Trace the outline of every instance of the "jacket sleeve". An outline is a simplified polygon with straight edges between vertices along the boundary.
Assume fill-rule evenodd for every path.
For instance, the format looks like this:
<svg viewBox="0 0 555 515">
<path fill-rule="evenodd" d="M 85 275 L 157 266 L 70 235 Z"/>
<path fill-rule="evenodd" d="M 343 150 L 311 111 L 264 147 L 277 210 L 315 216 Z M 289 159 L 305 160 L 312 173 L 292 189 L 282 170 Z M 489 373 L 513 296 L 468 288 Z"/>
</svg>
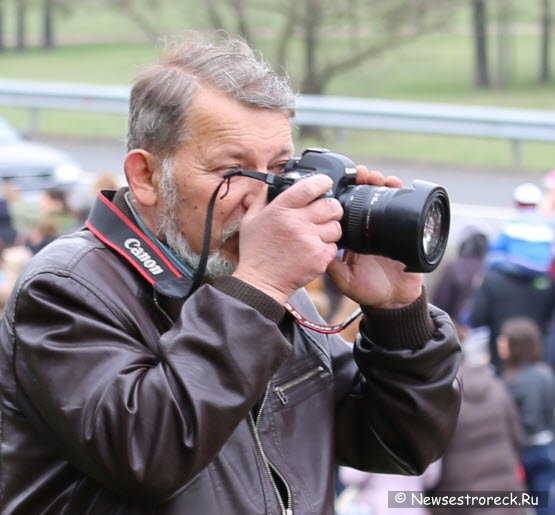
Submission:
<svg viewBox="0 0 555 515">
<path fill-rule="evenodd" d="M 415 303 L 400 310 L 364 310 L 365 316 L 361 324 L 361 331 L 353 349 L 357 370 L 349 372 L 349 358 L 340 350 L 335 359 L 337 382 L 346 388 L 340 394 L 337 412 L 336 443 L 338 462 L 358 469 L 379 472 L 418 475 L 423 473 L 426 467 L 442 455 L 455 430 L 461 401 L 461 394 L 458 373 L 461 356 L 461 349 L 451 320 L 444 312 L 428 304 L 424 293 Z"/>
<path fill-rule="evenodd" d="M 108 294 L 97 285 L 63 271 L 52 270 L 36 274 L 19 288 L 15 302 L 14 319 L 10 323 L 16 353 L 15 370 L 19 386 L 49 430 L 54 441 L 73 465 L 112 491 L 148 502 L 161 502 L 176 494 L 210 462 L 263 393 L 271 376 L 289 354 L 291 347 L 272 321 L 250 306 L 210 286 L 202 286 L 184 305 L 177 321 L 166 333 L 158 334 L 150 323 L 137 324 L 140 315 L 151 316 L 129 289 L 125 290 L 115 274 L 111 280 L 115 283 Z"/>
</svg>

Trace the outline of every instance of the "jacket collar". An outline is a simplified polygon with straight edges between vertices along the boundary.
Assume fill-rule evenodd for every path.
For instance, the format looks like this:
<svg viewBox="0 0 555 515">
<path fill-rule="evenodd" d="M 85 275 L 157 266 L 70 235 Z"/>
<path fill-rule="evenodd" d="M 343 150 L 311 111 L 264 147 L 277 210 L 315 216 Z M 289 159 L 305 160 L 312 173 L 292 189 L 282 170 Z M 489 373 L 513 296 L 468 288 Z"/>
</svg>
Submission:
<svg viewBox="0 0 555 515">
<path fill-rule="evenodd" d="M 185 300 L 189 294 L 191 281 L 173 265 L 172 260 L 165 248 L 138 227 L 124 197 L 129 188 L 123 188 L 117 191 L 100 191 L 85 224 L 90 231 L 107 246 L 124 258 L 127 263 L 135 269 L 144 280 L 151 284 L 156 292 L 163 296 L 176 299 Z"/>
</svg>

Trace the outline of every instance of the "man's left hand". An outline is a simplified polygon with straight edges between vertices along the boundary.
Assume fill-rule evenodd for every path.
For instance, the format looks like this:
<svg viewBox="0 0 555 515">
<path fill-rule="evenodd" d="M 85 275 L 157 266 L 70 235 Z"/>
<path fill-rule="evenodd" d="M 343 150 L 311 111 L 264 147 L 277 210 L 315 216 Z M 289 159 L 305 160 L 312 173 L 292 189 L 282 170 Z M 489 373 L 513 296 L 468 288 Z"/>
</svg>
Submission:
<svg viewBox="0 0 555 515">
<path fill-rule="evenodd" d="M 380 308 L 400 308 L 413 302 L 422 294 L 423 274 L 404 272 L 405 265 L 386 257 L 358 254 L 345 249 L 342 261 L 338 259 L 331 262 L 327 270 L 341 292 L 359 304 Z M 402 181 L 397 177 L 393 176 L 384 177 L 380 172 L 368 170 L 365 166 L 357 166 L 357 184 L 365 184 L 398 188 L 403 187 Z"/>
</svg>

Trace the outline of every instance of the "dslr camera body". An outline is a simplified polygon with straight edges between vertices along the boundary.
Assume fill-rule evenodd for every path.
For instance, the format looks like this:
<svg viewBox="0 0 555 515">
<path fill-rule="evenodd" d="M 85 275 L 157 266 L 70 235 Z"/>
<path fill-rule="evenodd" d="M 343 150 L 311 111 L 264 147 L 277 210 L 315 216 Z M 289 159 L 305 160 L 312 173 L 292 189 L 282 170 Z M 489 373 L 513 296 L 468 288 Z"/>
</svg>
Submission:
<svg viewBox="0 0 555 515">
<path fill-rule="evenodd" d="M 332 189 L 325 196 L 336 198 L 344 209 L 341 225 L 343 234 L 337 245 L 341 248 L 364 254 L 381 255 L 404 263 L 408 272 L 430 272 L 438 266 L 446 250 L 450 221 L 449 199 L 445 188 L 433 183 L 419 180 L 413 182 L 412 188 L 392 188 L 368 185 L 356 185 L 356 165 L 347 157 L 324 149 L 310 148 L 305 150 L 300 158 L 292 158 L 286 164 L 283 174 L 276 178 L 268 188 L 268 202 L 298 181 L 316 173 L 328 175 L 333 181 Z"/>
</svg>

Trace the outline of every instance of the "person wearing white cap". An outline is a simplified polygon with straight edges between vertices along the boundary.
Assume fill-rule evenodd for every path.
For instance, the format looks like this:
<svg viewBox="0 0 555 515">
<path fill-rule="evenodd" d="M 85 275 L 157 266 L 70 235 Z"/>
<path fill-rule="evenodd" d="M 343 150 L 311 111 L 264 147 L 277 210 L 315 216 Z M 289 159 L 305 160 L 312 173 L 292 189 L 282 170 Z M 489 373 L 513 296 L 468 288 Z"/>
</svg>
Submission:
<svg viewBox="0 0 555 515">
<path fill-rule="evenodd" d="M 516 187 L 513 192 L 513 199 L 517 207 L 532 207 L 534 208 L 539 205 L 542 200 L 543 195 L 541 189 L 536 185 L 532 183 L 523 183 Z"/>
<path fill-rule="evenodd" d="M 542 199 L 542 189 L 531 183 L 523 183 L 513 190 L 513 200 L 516 212 L 515 218 L 504 226 L 499 235 L 490 246 L 490 250 L 486 258 L 486 269 L 482 283 L 474 298 L 469 321 L 471 327 L 486 326 L 491 329 L 490 342 L 491 363 L 497 371 L 501 372 L 502 364 L 497 351 L 496 339 L 502 324 L 508 318 L 518 316 L 527 316 L 535 320 L 544 333 L 555 306 L 555 288 L 549 272 L 553 256 L 553 246 L 555 239 L 555 231 L 545 220 L 538 209 Z"/>
<path fill-rule="evenodd" d="M 555 231 L 544 219 L 539 209 L 543 196 L 542 190 L 536 185 L 532 183 L 522 183 L 513 190 L 513 198 L 516 216 L 513 220 L 504 226 L 497 239 L 493 241 L 488 258 L 488 264 L 498 268 L 517 270 L 527 275 L 536 275 L 546 273 L 549 269 L 553 254 L 553 244 L 555 240 Z"/>
</svg>

